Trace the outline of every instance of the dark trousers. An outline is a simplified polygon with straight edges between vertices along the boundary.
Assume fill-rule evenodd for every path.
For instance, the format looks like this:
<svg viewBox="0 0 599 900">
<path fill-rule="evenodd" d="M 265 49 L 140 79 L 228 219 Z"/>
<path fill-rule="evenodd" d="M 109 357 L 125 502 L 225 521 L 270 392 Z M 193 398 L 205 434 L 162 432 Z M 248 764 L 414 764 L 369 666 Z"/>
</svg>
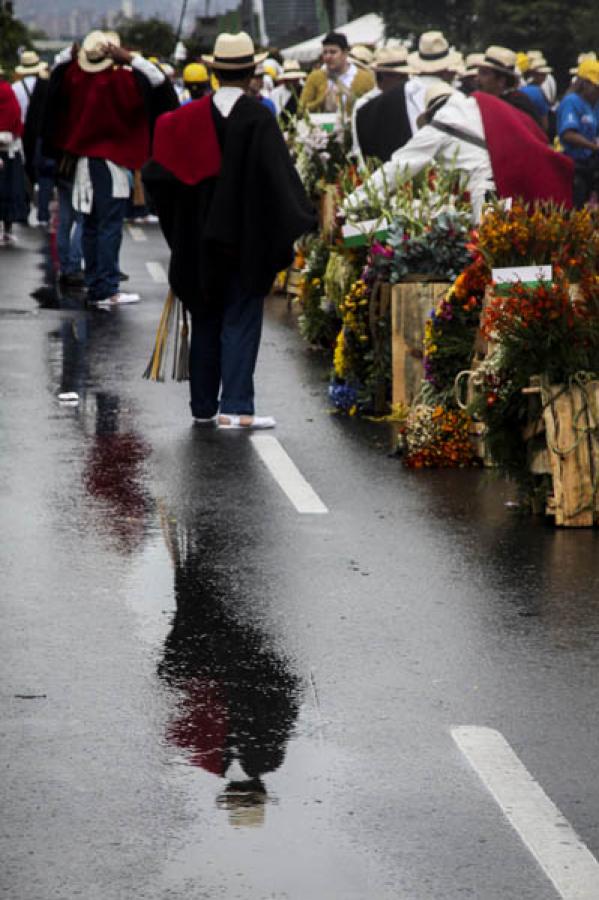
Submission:
<svg viewBox="0 0 599 900">
<path fill-rule="evenodd" d="M 582 162 L 576 162 L 575 167 L 573 189 L 573 199 L 575 208 L 580 209 L 588 202 L 593 192 L 599 190 L 599 159 L 593 156 L 590 160 Z"/>
<path fill-rule="evenodd" d="M 207 302 L 193 311 L 189 366 L 192 416 L 200 418 L 210 418 L 219 410 L 224 414 L 254 415 L 254 389 L 253 378 L 261 337 L 264 297 L 251 295 L 243 290 L 237 276 L 233 275 L 229 279 L 221 301 L 212 303 Z"/>
<path fill-rule="evenodd" d="M 83 216 L 82 246 L 85 263 L 85 278 L 90 300 L 95 301 L 106 299 L 117 293 L 119 288 L 119 253 L 122 239 L 123 223 L 127 201 L 126 198 L 113 198 L 112 193 L 112 179 L 110 171 L 105 161 L 91 157 L 88 164 L 93 188 L 93 201 L 91 213 Z"/>
</svg>

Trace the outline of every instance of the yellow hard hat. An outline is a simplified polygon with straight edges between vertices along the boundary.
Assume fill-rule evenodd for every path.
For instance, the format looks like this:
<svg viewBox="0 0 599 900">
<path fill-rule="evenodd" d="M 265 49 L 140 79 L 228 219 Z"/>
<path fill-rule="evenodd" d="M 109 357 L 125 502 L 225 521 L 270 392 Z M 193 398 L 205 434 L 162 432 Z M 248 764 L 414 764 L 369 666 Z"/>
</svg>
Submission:
<svg viewBox="0 0 599 900">
<path fill-rule="evenodd" d="M 183 81 L 186 83 L 191 83 L 206 82 L 210 80 L 206 66 L 200 63 L 190 63 L 183 69 Z"/>
<path fill-rule="evenodd" d="M 271 63 L 266 62 L 263 67 L 264 73 L 269 75 L 271 78 L 276 79 L 277 77 L 277 69 L 275 65 Z"/>
<path fill-rule="evenodd" d="M 528 70 L 530 66 L 530 62 L 528 54 L 524 52 L 518 52 L 516 58 L 516 65 L 520 72 L 524 73 Z"/>
<path fill-rule="evenodd" d="M 591 59 L 586 59 L 579 65 L 577 73 L 579 78 L 589 81 L 595 86 L 599 86 L 599 62 Z"/>
</svg>

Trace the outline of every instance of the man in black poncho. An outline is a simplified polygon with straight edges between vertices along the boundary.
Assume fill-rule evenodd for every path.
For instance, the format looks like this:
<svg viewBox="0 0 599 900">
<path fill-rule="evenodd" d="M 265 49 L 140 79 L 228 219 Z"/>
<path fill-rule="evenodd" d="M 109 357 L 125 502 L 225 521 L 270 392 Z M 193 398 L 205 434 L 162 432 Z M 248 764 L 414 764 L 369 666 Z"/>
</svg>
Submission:
<svg viewBox="0 0 599 900">
<path fill-rule="evenodd" d="M 220 34 L 216 41 L 213 57 L 204 59 L 217 73 L 221 87 L 214 95 L 191 103 L 159 119 L 155 130 L 152 160 L 144 169 L 144 182 L 153 199 L 171 252 L 169 279 L 171 287 L 191 313 L 190 381 L 192 414 L 198 425 L 216 422 L 219 428 L 267 428 L 275 426 L 274 418 L 255 416 L 253 378 L 261 334 L 264 299 L 277 273 L 292 262 L 294 241 L 305 232 L 316 228 L 316 218 L 295 170 L 274 116 L 244 94 L 255 67 L 265 56 L 255 54 L 252 39 L 243 32 L 235 35 Z"/>
<path fill-rule="evenodd" d="M 355 110 L 354 147 L 361 162 L 369 158 L 374 158 L 382 162 L 388 161 L 395 150 L 403 146 L 413 136 L 406 107 L 405 86 L 413 71 L 407 64 L 407 51 L 403 48 L 393 48 L 382 55 L 384 51 L 379 51 L 380 56 L 373 68 L 376 76 L 379 93 L 363 105 L 358 99 Z"/>
</svg>

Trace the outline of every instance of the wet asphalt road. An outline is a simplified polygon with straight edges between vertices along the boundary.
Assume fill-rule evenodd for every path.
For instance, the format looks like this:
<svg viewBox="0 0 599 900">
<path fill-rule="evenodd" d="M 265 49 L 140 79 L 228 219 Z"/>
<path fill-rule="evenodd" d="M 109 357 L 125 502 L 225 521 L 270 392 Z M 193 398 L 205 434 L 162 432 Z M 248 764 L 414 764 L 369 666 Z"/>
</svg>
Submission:
<svg viewBox="0 0 599 900">
<path fill-rule="evenodd" d="M 409 474 L 389 454 L 387 427 L 337 419 L 326 410 L 326 368 L 300 341 L 284 300 L 270 300 L 257 379 L 260 412 L 278 417 L 277 438 L 328 508 L 326 516 L 299 515 L 244 435 L 194 429 L 190 424 L 186 385 L 142 381 L 166 288 L 152 280 L 145 262 L 168 260 L 157 229 L 144 228 L 145 241 L 125 237 L 121 261 L 144 303 L 110 312 L 85 311 L 78 300 L 38 290 L 50 272 L 45 235 L 30 229 L 17 248 L 0 249 L 0 496 L 2 596 L 2 759 L 1 896 L 15 900 L 205 900 L 513 900 L 554 900 L 559 896 L 451 738 L 453 725 L 480 725 L 498 729 L 594 854 L 599 855 L 598 712 L 599 593 L 596 532 L 557 531 L 536 520 L 523 520 L 505 505 L 510 489 L 482 472 Z M 69 390 L 80 395 L 78 406 L 60 405 L 57 394 Z"/>
</svg>

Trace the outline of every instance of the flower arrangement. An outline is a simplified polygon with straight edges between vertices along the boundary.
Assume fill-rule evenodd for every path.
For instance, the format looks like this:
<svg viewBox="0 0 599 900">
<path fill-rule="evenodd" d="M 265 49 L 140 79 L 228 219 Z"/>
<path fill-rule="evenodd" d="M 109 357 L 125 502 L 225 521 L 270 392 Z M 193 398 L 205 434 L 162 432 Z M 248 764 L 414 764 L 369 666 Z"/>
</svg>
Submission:
<svg viewBox="0 0 599 900">
<path fill-rule="evenodd" d="M 496 343 L 496 348 L 475 376 L 476 397 L 469 411 L 486 424 L 486 441 L 489 452 L 499 469 L 518 483 L 524 498 L 533 496 L 537 489 L 536 478 L 529 472 L 529 448 L 525 439 L 525 428 L 542 414 L 541 404 L 522 394 L 533 376 L 541 376 L 550 383 L 566 385 L 576 378 L 599 373 L 599 297 L 591 290 L 582 292 L 573 300 L 569 282 L 562 276 L 558 281 L 531 286 L 515 283 L 507 295 L 492 298 L 482 317 L 482 334 Z"/>
<path fill-rule="evenodd" d="M 331 131 L 325 130 L 311 121 L 308 115 L 297 122 L 292 151 L 296 159 L 296 166 L 301 179 L 308 194 L 313 197 L 319 193 L 319 185 L 335 183 L 341 170 L 347 166 L 347 155 L 351 147 L 351 128 L 348 122 L 339 118 Z"/>
<path fill-rule="evenodd" d="M 470 253 L 467 247 L 470 235 L 469 215 L 465 215 L 463 211 L 454 209 L 441 212 L 433 219 L 423 219 L 420 214 L 413 216 L 396 215 L 389 232 L 388 243 L 394 252 L 391 270 L 391 279 L 394 283 L 404 281 L 408 276 L 414 280 L 422 280 L 415 276 L 433 277 L 440 281 L 454 279 L 470 261 Z"/>
<path fill-rule="evenodd" d="M 341 318 L 341 327 L 337 336 L 333 360 L 333 372 L 329 395 L 337 408 L 349 412 L 372 410 L 386 404 L 391 375 L 390 324 L 389 310 L 380 304 L 380 284 L 388 280 L 392 251 L 376 241 L 370 249 L 366 264 L 360 276 L 353 281 L 338 308 Z"/>
<path fill-rule="evenodd" d="M 460 273 L 447 293 L 432 311 L 425 325 L 424 348 L 424 376 L 429 388 L 428 396 L 438 402 L 452 404 L 455 377 L 459 372 L 469 367 L 486 289 L 491 280 L 489 271 L 483 258 L 480 256 Z"/>
<path fill-rule="evenodd" d="M 330 249 L 328 243 L 319 236 L 311 236 L 306 239 L 302 254 L 303 263 L 298 298 L 301 310 L 299 318 L 300 333 L 310 345 L 325 348 L 332 348 L 339 326 L 339 318 L 336 308 L 327 297 L 324 288 L 324 279 L 329 259 Z"/>
<path fill-rule="evenodd" d="M 410 410 L 400 430 L 399 445 L 406 466 L 413 469 L 428 468 L 454 468 L 470 466 L 475 462 L 474 448 L 469 436 L 472 423 L 471 419 L 464 411 L 448 409 L 440 405 L 434 406 L 420 404 Z"/>
<path fill-rule="evenodd" d="M 551 264 L 563 271 L 572 283 L 591 273 L 596 273 L 599 266 L 599 211 L 588 206 L 581 210 L 565 210 L 552 204 L 536 204 L 532 209 L 516 202 L 508 211 L 498 204 L 488 208 L 471 248 L 474 253 L 483 257 L 489 269 L 512 266 Z"/>
</svg>

